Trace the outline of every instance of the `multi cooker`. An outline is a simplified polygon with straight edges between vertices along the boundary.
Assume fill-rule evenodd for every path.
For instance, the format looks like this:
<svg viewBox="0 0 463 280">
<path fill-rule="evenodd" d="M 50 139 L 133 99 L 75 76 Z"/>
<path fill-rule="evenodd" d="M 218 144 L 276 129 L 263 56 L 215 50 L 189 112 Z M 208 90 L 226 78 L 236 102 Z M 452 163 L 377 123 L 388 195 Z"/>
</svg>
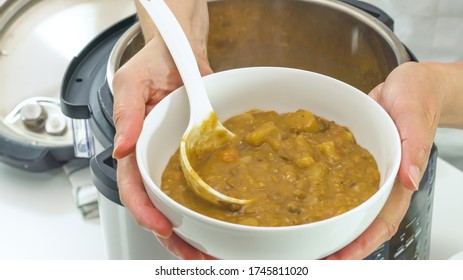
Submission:
<svg viewBox="0 0 463 280">
<path fill-rule="evenodd" d="M 416 61 L 416 57 L 393 35 L 393 21 L 386 13 L 375 7 L 359 1 L 281 0 L 219 0 L 208 2 L 210 25 L 208 48 L 209 60 L 214 71 L 251 66 L 282 66 L 308 70 L 328 75 L 346 82 L 366 92 L 383 81 L 394 68 L 407 61 Z M 116 178 L 117 162 L 112 158 L 113 140 L 115 130 L 112 116 L 113 110 L 112 80 L 117 69 L 139 51 L 144 44 L 136 16 L 130 16 L 113 25 L 90 42 L 70 63 L 63 79 L 61 90 L 61 108 L 65 115 L 72 119 L 75 149 L 79 157 L 89 157 L 92 180 L 99 192 L 100 214 L 108 259 L 168 259 L 173 258 L 160 244 L 153 235 L 137 226 L 128 210 L 120 202 Z M 419 190 L 413 196 L 409 210 L 393 238 L 382 245 L 366 259 L 425 259 L 429 257 L 432 206 L 437 150 L 434 146 Z"/>
</svg>

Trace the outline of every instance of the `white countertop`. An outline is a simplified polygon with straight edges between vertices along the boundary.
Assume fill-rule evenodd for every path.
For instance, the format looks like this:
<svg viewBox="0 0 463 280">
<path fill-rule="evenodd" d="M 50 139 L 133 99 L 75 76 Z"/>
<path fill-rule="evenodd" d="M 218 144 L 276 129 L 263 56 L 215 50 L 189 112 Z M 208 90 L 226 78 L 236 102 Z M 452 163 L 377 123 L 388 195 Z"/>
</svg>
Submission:
<svg viewBox="0 0 463 280">
<path fill-rule="evenodd" d="M 0 259 L 105 259 L 103 237 L 98 219 L 84 220 L 74 203 L 69 182 L 61 169 L 39 174 L 25 172 L 0 163 Z M 463 250 L 463 225 L 461 217 L 463 217 L 463 172 L 439 158 L 437 168 L 431 240 L 431 259 L 447 259 L 458 252 Z"/>
<path fill-rule="evenodd" d="M 447 259 L 456 254 L 463 251 L 463 172 L 440 158 L 437 162 L 437 173 L 434 194 L 434 201 L 432 222 L 431 235 L 431 242 L 430 259 Z"/>
<path fill-rule="evenodd" d="M 70 184 L 62 169 L 44 173 L 31 173 L 13 168 L 0 162 L 0 259 L 105 259 L 103 237 L 98 219 L 84 220 L 74 203 Z"/>
</svg>

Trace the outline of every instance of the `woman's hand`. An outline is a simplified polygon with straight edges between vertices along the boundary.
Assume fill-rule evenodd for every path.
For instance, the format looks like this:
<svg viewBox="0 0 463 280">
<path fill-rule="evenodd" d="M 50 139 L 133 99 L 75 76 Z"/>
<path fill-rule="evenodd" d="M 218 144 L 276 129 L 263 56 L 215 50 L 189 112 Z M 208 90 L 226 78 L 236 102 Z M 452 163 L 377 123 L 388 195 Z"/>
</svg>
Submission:
<svg viewBox="0 0 463 280">
<path fill-rule="evenodd" d="M 140 20 L 147 45 L 133 57 L 116 72 L 113 83 L 114 105 L 114 120 L 116 131 L 113 156 L 118 161 L 117 174 L 118 187 L 122 203 L 129 210 L 136 221 L 140 226 L 154 233 L 167 250 L 182 259 L 206 259 L 210 257 L 189 245 L 173 233 L 171 223 L 154 207 L 145 190 L 137 164 L 135 156 L 135 146 L 142 129 L 144 119 L 154 106 L 172 91 L 180 87 L 183 83 L 173 60 L 165 44 L 144 11 L 139 10 Z M 191 0 L 182 4 L 183 6 L 178 8 L 181 3 L 171 3 L 171 9 L 177 6 L 178 10 L 177 15 L 185 30 L 196 57 L 201 74 L 206 75 L 213 73 L 208 62 L 206 49 L 208 21 L 207 10 L 204 18 L 205 0 L 195 1 Z M 136 6 L 140 9 L 140 5 Z"/>
<path fill-rule="evenodd" d="M 413 192 L 418 189 L 420 181 L 428 163 L 430 152 L 446 99 L 444 90 L 446 81 L 445 77 L 441 77 L 441 65 L 429 63 L 414 63 L 410 62 L 397 67 L 388 77 L 385 82 L 379 85 L 368 94 L 381 105 L 389 114 L 397 126 L 400 136 L 402 148 L 402 157 L 396 183 L 393 188 L 392 192 L 380 214 L 365 232 L 349 245 L 332 255 L 327 259 L 361 259 L 366 257 L 394 235 L 407 211 Z"/>
<path fill-rule="evenodd" d="M 117 177 L 119 191 L 122 203 L 131 213 L 138 224 L 142 227 L 153 232 L 172 253 L 181 258 L 203 259 L 208 257 L 192 247 L 172 233 L 172 225 L 152 204 L 145 190 L 135 157 L 135 145 L 141 131 L 144 119 L 154 106 L 173 90 L 181 86 L 182 82 L 174 63 L 163 42 L 152 40 L 135 56 L 116 73 L 113 84 L 114 94 L 114 120 L 116 129 L 115 146 L 113 156 L 118 160 Z M 206 75 L 212 72 L 207 61 L 199 61 L 202 74 Z"/>
</svg>

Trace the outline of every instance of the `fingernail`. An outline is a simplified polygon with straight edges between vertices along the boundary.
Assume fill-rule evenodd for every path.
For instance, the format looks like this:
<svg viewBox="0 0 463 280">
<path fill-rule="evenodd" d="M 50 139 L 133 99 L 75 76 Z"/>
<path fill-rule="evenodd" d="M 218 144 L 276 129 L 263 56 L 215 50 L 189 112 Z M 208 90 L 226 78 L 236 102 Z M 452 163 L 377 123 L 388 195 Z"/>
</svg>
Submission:
<svg viewBox="0 0 463 280">
<path fill-rule="evenodd" d="M 164 238 L 158 235 L 157 233 L 153 232 L 158 240 L 164 247 L 168 252 L 175 256 L 179 258 L 181 258 L 180 252 L 179 251 L 172 241 L 172 240 L 168 238 Z"/>
<path fill-rule="evenodd" d="M 157 238 L 159 238 L 166 239 L 170 237 L 170 236 L 160 234 L 154 231 L 151 231 L 153 234 L 157 236 Z"/>
<path fill-rule="evenodd" d="M 416 166 L 414 165 L 409 168 L 409 177 L 413 185 L 414 190 L 417 191 L 419 188 L 419 184 L 421 176 L 421 172 L 419 168 Z"/>
</svg>

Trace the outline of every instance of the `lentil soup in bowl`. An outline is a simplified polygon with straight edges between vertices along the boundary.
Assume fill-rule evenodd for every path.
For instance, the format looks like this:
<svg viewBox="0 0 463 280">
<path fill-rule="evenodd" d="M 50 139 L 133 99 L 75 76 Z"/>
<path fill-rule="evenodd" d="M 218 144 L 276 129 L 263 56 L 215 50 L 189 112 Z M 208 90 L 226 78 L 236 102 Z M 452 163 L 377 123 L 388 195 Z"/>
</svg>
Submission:
<svg viewBox="0 0 463 280">
<path fill-rule="evenodd" d="M 231 209 L 225 209 L 199 200 L 182 181 L 182 174 L 174 156 L 188 123 L 189 113 L 187 96 L 183 87 L 176 90 L 158 104 L 147 117 L 137 145 L 137 160 L 147 192 L 155 206 L 172 222 L 175 232 L 193 246 L 212 256 L 223 259 L 319 259 L 337 251 L 352 241 L 368 227 L 382 208 L 391 190 L 399 167 L 401 155 L 400 139 L 396 127 L 385 111 L 373 100 L 364 93 L 351 86 L 332 78 L 308 71 L 275 67 L 252 67 L 219 72 L 203 78 L 209 97 L 219 119 L 223 121 L 230 119 L 228 124 L 237 137 L 236 144 L 209 155 L 199 168 L 199 174 L 223 192 L 231 191 L 234 196 L 253 194 L 251 204 Z M 357 164 L 361 168 L 353 172 Z M 264 206 L 257 206 L 262 200 Z"/>
</svg>

